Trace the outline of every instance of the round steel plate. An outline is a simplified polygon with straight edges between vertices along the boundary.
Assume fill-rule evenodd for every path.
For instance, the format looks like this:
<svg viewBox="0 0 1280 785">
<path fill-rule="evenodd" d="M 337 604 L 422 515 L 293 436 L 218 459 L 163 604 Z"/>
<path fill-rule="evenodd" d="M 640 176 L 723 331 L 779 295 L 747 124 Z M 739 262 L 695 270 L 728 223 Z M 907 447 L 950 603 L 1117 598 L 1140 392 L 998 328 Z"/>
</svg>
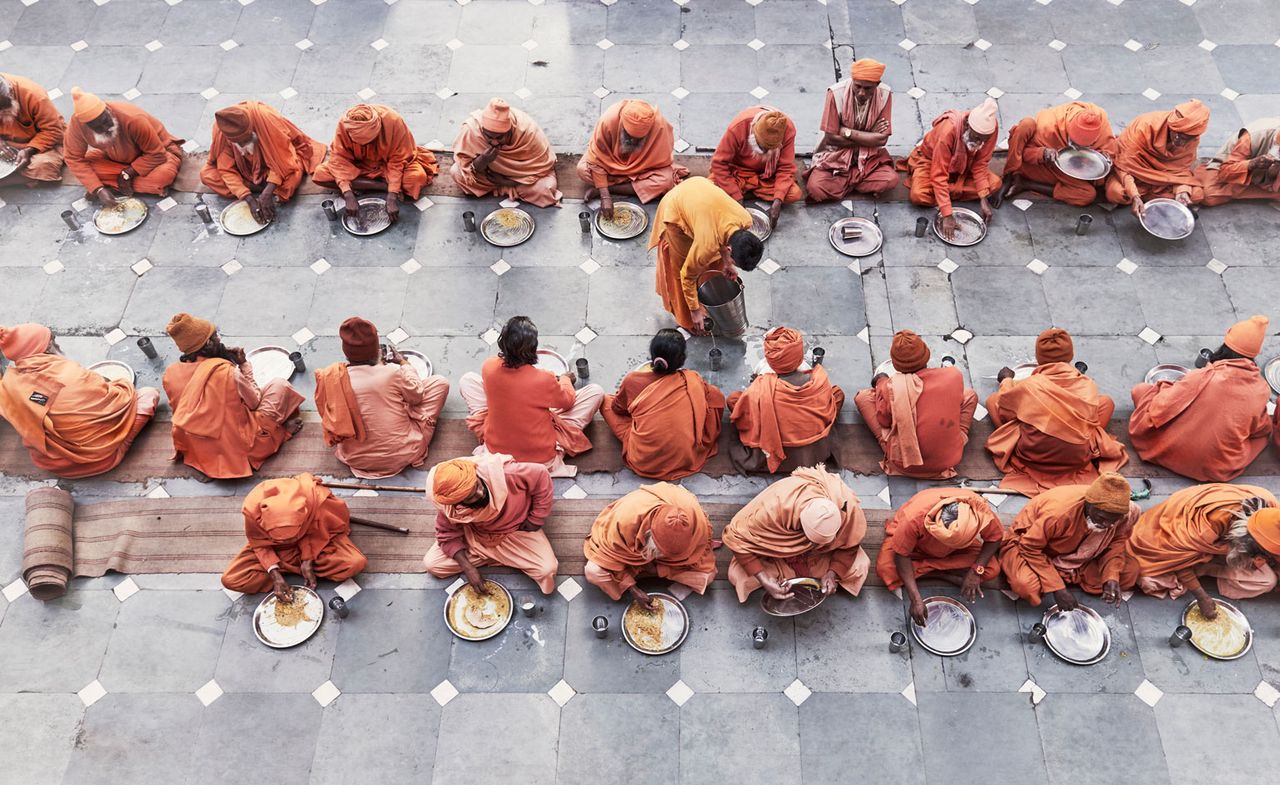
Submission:
<svg viewBox="0 0 1280 785">
<path fill-rule="evenodd" d="M 623 638 L 627 644 L 642 654 L 656 656 L 667 654 L 679 648 L 687 637 L 689 629 L 689 620 L 687 612 L 682 603 L 674 596 L 663 592 L 649 592 L 648 596 L 652 599 L 660 601 L 665 607 L 660 643 L 657 647 L 651 648 L 644 647 L 634 639 L 627 623 L 627 613 L 633 608 L 639 607 L 637 602 L 630 603 L 623 614 L 621 626 Z"/>
<path fill-rule="evenodd" d="M 1093 181 L 1102 179 L 1110 173 L 1112 166 L 1112 162 L 1106 155 L 1099 151 L 1087 148 L 1067 148 L 1058 152 L 1055 164 L 1058 170 L 1067 176 L 1086 181 Z"/>
<path fill-rule="evenodd" d="M 1191 645 L 1207 657 L 1225 661 L 1235 660 L 1243 656 L 1250 650 L 1253 640 L 1253 632 L 1247 618 L 1237 607 L 1219 598 L 1215 598 L 1220 618 L 1225 614 L 1235 629 L 1243 631 L 1243 644 L 1226 651 L 1220 650 L 1214 639 L 1198 632 L 1204 628 L 1204 621 L 1197 623 L 1197 619 L 1203 619 L 1197 611 L 1192 617 L 1192 611 L 1198 608 L 1197 602 L 1193 600 L 1185 607 L 1181 618 L 1182 624 L 1192 629 Z"/>
<path fill-rule="evenodd" d="M 554 350 L 541 348 L 537 350 L 538 360 L 536 367 L 549 371 L 558 376 L 568 373 L 570 369 L 569 363 L 564 357 Z"/>
<path fill-rule="evenodd" d="M 1046 629 L 1045 642 L 1050 651 L 1065 662 L 1085 666 L 1095 664 L 1105 658 L 1109 651 L 1111 643 L 1110 631 L 1102 617 L 1094 610 L 1083 605 L 1070 612 L 1060 611 L 1056 603 L 1045 612 L 1042 622 Z"/>
<path fill-rule="evenodd" d="M 801 615 L 821 605 L 828 597 L 821 591 L 821 580 L 809 577 L 796 577 L 782 581 L 782 586 L 792 591 L 795 596 L 787 600 L 777 600 L 764 591 L 760 602 L 762 610 L 773 616 L 786 617 Z"/>
<path fill-rule="evenodd" d="M 891 360 L 886 360 L 877 366 L 873 375 L 885 374 L 887 376 L 892 377 L 898 374 L 898 371 L 894 367 Z"/>
<path fill-rule="evenodd" d="M 421 379 L 425 379 L 433 374 L 433 365 L 428 357 L 423 353 L 413 350 L 404 350 L 399 352 L 415 370 Z"/>
<path fill-rule="evenodd" d="M 18 167 L 14 162 L 1 157 L 0 158 L 0 181 L 17 171 Z"/>
<path fill-rule="evenodd" d="M 1280 356 L 1276 356 L 1267 361 L 1263 369 L 1263 375 L 1274 393 L 1280 394 Z"/>
<path fill-rule="evenodd" d="M 121 380 L 135 385 L 136 379 L 136 373 L 131 366 L 121 361 L 113 360 L 105 360 L 89 366 L 88 370 L 95 372 L 109 380 Z"/>
<path fill-rule="evenodd" d="M 1014 380 L 1019 381 L 1029 378 L 1038 366 L 1034 363 L 1023 363 L 1013 367 L 1014 375 Z"/>
<path fill-rule="evenodd" d="M 766 374 L 772 374 L 776 373 L 769 365 L 766 359 L 762 358 L 754 367 L 752 372 L 754 376 L 758 376 Z M 797 368 L 797 372 L 812 370 L 812 367 L 808 361 L 802 361 Z"/>
<path fill-rule="evenodd" d="M 95 211 L 94 218 L 94 225 L 99 233 L 112 236 L 125 234 L 137 228 L 146 220 L 148 213 L 148 207 L 143 201 L 135 197 L 119 198 L 116 206 L 111 208 L 102 207 Z"/>
<path fill-rule="evenodd" d="M 468 584 L 464 584 L 451 594 L 443 609 L 444 619 L 451 632 L 461 639 L 474 642 L 486 640 L 499 634 L 508 626 L 513 616 L 514 604 L 509 590 L 500 583 L 486 579 L 484 583 L 490 596 L 480 599 Z M 473 626 L 466 618 L 466 611 L 469 606 L 473 606 L 477 601 L 484 603 L 494 602 L 498 620 L 490 626 L 481 628 Z"/>
<path fill-rule="evenodd" d="M 747 207 L 746 210 L 750 214 L 752 221 L 749 230 L 759 238 L 762 242 L 767 240 L 771 236 L 772 230 L 771 222 L 767 213 L 760 209 L 753 207 Z"/>
<path fill-rule="evenodd" d="M 236 236 L 249 236 L 257 233 L 268 227 L 271 222 L 259 223 L 253 216 L 248 204 L 243 200 L 238 200 L 225 207 L 220 213 L 219 222 L 224 232 L 229 235 Z"/>
<path fill-rule="evenodd" d="M 501 208 L 486 215 L 480 225 L 480 233 L 487 242 L 498 247 L 512 247 L 527 241 L 534 233 L 536 226 L 532 215 L 520 208 Z"/>
<path fill-rule="evenodd" d="M 953 215 L 956 219 L 958 226 L 953 239 L 949 240 L 944 237 L 941 228 L 941 215 L 936 216 L 931 225 L 935 235 L 945 243 L 957 247 L 966 247 L 975 245 L 983 240 L 987 233 L 987 226 L 980 216 L 972 210 L 960 207 L 953 207 Z"/>
<path fill-rule="evenodd" d="M 928 651 L 939 656 L 956 656 L 965 652 L 972 646 L 977 636 L 976 622 L 971 612 L 960 601 L 944 596 L 924 598 L 927 615 L 927 624 L 923 628 L 911 621 L 910 626 L 913 637 Z"/>
<path fill-rule="evenodd" d="M 829 230 L 829 240 L 834 249 L 844 255 L 852 257 L 864 257 L 879 251 L 883 244 L 883 236 L 881 230 L 874 222 L 862 217 L 852 216 L 834 221 Z M 854 227 L 862 231 L 858 238 L 845 239 L 844 234 L 845 227 Z"/>
<path fill-rule="evenodd" d="M 377 235 L 391 226 L 391 221 L 386 209 L 386 198 L 382 196 L 367 196 L 358 199 L 357 203 L 359 207 L 358 216 L 355 220 L 347 216 L 344 212 L 340 214 L 343 227 L 350 234 L 361 237 Z"/>
<path fill-rule="evenodd" d="M 1145 202 L 1145 212 L 1140 221 L 1146 231 L 1157 238 L 1173 241 L 1184 239 L 1194 232 L 1195 224 L 1195 216 L 1188 207 L 1173 199 L 1159 198 Z"/>
<path fill-rule="evenodd" d="M 1189 372 L 1187 368 L 1176 364 L 1159 364 L 1151 368 L 1144 377 L 1144 383 L 1153 384 L 1162 381 L 1176 381 L 1182 378 Z"/>
<path fill-rule="evenodd" d="M 258 640 L 268 647 L 280 649 L 296 646 L 308 640 L 320 627 L 325 615 L 325 607 L 320 597 L 315 591 L 303 586 L 293 586 L 295 601 L 300 592 L 306 599 L 306 620 L 292 627 L 283 626 L 276 622 L 275 617 L 276 598 L 274 593 L 267 595 L 256 608 L 252 620 L 253 631 Z"/>
<path fill-rule="evenodd" d="M 261 385 L 272 379 L 278 378 L 287 381 L 291 379 L 297 369 L 289 358 L 289 350 L 279 346 L 263 346 L 248 352 L 247 358 L 253 369 L 255 381 Z"/>
<path fill-rule="evenodd" d="M 641 206 L 630 202 L 614 202 L 614 216 L 611 220 L 604 218 L 601 210 L 595 210 L 593 222 L 596 229 L 601 235 L 609 239 L 620 240 L 632 239 L 644 233 L 648 226 L 648 215 Z"/>
</svg>

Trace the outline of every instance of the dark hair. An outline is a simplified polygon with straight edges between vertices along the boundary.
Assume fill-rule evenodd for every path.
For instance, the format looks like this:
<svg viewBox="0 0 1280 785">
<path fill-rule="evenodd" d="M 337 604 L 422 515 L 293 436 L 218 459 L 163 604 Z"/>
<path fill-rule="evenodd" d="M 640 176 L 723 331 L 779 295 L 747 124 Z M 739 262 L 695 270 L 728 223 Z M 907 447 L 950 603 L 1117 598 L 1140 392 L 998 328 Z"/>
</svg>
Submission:
<svg viewBox="0 0 1280 785">
<path fill-rule="evenodd" d="M 650 342 L 649 349 L 651 364 L 655 373 L 661 376 L 672 374 L 680 370 L 683 366 L 686 359 L 686 339 L 678 330 L 671 328 L 665 328 L 657 332 Z"/>
<path fill-rule="evenodd" d="M 223 343 L 219 334 L 215 331 L 202 347 L 191 353 L 180 355 L 179 362 L 194 362 L 201 358 L 225 359 L 235 364 L 235 359 L 228 348 Z"/>
<path fill-rule="evenodd" d="M 1250 359 L 1223 344 L 1210 355 L 1210 363 L 1237 359 Z"/>
<path fill-rule="evenodd" d="M 503 358 L 505 367 L 516 368 L 526 365 L 536 365 L 538 360 L 537 352 L 538 346 L 538 332 L 535 324 L 527 316 L 515 316 L 510 318 L 504 326 L 498 338 L 499 356 Z"/>
<path fill-rule="evenodd" d="M 730 236 L 728 242 L 731 256 L 736 266 L 747 271 L 754 270 L 760 262 L 763 255 L 763 242 L 748 229 L 739 229 Z"/>
</svg>

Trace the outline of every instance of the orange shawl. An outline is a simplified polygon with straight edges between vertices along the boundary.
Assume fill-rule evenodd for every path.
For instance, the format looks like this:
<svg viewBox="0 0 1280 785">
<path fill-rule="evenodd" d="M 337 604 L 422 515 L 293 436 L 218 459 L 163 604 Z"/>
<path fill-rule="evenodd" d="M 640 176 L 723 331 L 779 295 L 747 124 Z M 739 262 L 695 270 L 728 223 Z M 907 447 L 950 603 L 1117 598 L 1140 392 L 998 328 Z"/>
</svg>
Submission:
<svg viewBox="0 0 1280 785">
<path fill-rule="evenodd" d="M 1270 492 L 1257 486 L 1217 483 L 1189 487 L 1174 493 L 1165 501 L 1142 513 L 1128 541 L 1128 552 L 1137 560 L 1142 577 L 1153 577 L 1171 574 L 1207 563 L 1217 556 L 1225 555 L 1230 548 L 1221 538 L 1230 527 L 1242 501 L 1253 496 L 1262 498 L 1271 506 L 1277 506 L 1277 498 Z"/>
<path fill-rule="evenodd" d="M 1071 120 L 1081 113 L 1091 111 L 1098 113 L 1102 120 L 1103 131 L 1090 147 L 1109 156 L 1114 160 L 1119 145 L 1113 133 L 1106 111 L 1096 104 L 1080 101 L 1075 101 L 1039 110 L 1034 118 L 1037 129 L 1025 148 L 1011 148 L 1004 170 L 1006 175 L 1019 172 L 1028 148 L 1037 152 L 1046 148 L 1058 151 L 1065 149 L 1070 145 L 1068 130 Z M 1031 163 L 1041 163 L 1037 157 Z"/>
<path fill-rule="evenodd" d="M 709 521 L 694 495 L 682 487 L 666 483 L 645 485 L 609 504 L 596 519 L 584 543 L 584 556 L 610 572 L 620 572 L 626 569 L 643 567 L 651 563 L 644 553 L 646 540 L 658 510 L 665 506 L 674 506 L 688 514 L 694 525 L 694 531 L 686 552 L 678 554 L 664 554 L 654 563 L 658 576 L 666 578 L 688 571 L 706 572 L 715 570 L 715 559 L 711 544 L 712 529 Z"/>
<path fill-rule="evenodd" d="M 630 436 L 622 443 L 625 464 L 640 476 L 666 480 L 675 480 L 699 472 L 708 459 L 717 453 L 722 414 L 726 402 L 719 389 L 709 384 L 694 371 L 682 370 L 677 373 L 661 377 L 646 387 L 631 403 L 630 411 L 632 418 Z"/>
<path fill-rule="evenodd" d="M 631 98 L 617 102 L 606 110 L 592 132 L 584 158 L 587 162 L 602 167 L 611 176 L 635 177 L 647 171 L 672 165 L 674 137 L 672 126 L 655 107 L 653 126 L 644 139 L 640 148 L 630 153 L 624 153 L 621 149 L 621 113 Z"/>
<path fill-rule="evenodd" d="M 166 370 L 162 384 L 173 408 L 172 433 L 174 448 L 186 462 L 210 477 L 229 478 L 249 476 L 252 472 L 247 456 L 254 445 L 259 430 L 257 420 L 241 398 L 236 378 L 239 371 L 230 361 L 219 358 L 203 358 L 193 363 L 175 363 Z"/>
<path fill-rule="evenodd" d="M 178 146 L 184 141 L 171 135 L 161 121 L 141 108 L 125 101 L 108 101 L 107 105 L 118 125 L 114 138 L 101 148 L 84 121 L 74 120 L 67 126 L 65 137 L 65 158 L 67 166 L 87 191 L 92 192 L 105 185 L 114 189 L 116 182 L 103 183 L 93 165 L 95 157 L 103 158 L 134 169 L 139 177 L 144 177 L 167 162 L 171 153 L 182 154 Z"/>
<path fill-rule="evenodd" d="M 1091 532 L 1087 526 L 1084 514 L 1085 496 L 1089 485 L 1065 485 L 1045 491 L 1027 504 L 1017 515 L 1005 535 L 1002 552 L 1016 551 L 1022 558 L 1016 569 L 1026 569 L 1039 580 L 1042 595 L 1063 589 L 1066 585 L 1061 573 L 1077 570 L 1093 559 L 1102 559 L 1101 572 L 1103 582 L 1120 579 L 1123 566 L 1125 545 L 1133 528 L 1134 515 L 1100 532 Z M 1012 572 L 1009 561 L 1002 558 L 1002 565 Z"/>
<path fill-rule="evenodd" d="M 272 107 L 259 101 L 244 101 L 238 105 L 247 113 L 268 170 L 276 175 L 278 185 L 297 181 L 303 173 L 312 173 L 325 157 L 326 147 L 306 135 L 293 123 Z M 244 199 L 250 192 L 235 164 L 232 146 L 215 122 L 206 166 L 213 166 L 235 196 Z M 280 198 L 287 199 L 293 194 L 291 186 Z"/>
<path fill-rule="evenodd" d="M 44 89 L 34 82 L 23 77 L 0 72 L 1 77 L 11 86 L 14 99 L 18 108 L 17 115 L 0 118 L 0 138 L 16 143 L 21 147 L 29 147 L 38 152 L 45 152 L 62 143 L 66 125 L 62 117 Z"/>
<path fill-rule="evenodd" d="M 767 458 L 769 471 L 774 473 L 786 458 L 785 446 L 799 447 L 811 444 L 827 436 L 836 421 L 844 394 L 831 384 L 824 368 L 820 365 L 811 370 L 809 381 L 797 387 L 771 373 L 760 374 L 735 401 L 731 416 L 744 446 L 762 449 Z"/>
<path fill-rule="evenodd" d="M 522 110 L 511 106 L 510 111 L 513 124 L 511 129 L 512 137 L 510 142 L 501 146 L 489 169 L 525 185 L 531 185 L 554 172 L 556 157 L 545 134 L 533 119 Z M 475 182 L 490 184 L 487 179 L 477 175 L 471 167 L 476 157 L 490 148 L 490 144 L 484 137 L 480 123 L 482 110 L 475 110 L 463 123 L 454 144 L 454 155 L 464 176 Z"/>
<path fill-rule="evenodd" d="M 512 461 L 511 456 L 492 453 L 485 453 L 475 457 L 467 457 L 460 460 L 474 461 L 477 465 L 477 476 L 487 487 L 489 503 L 480 509 L 459 504 L 438 505 L 438 512 L 450 521 L 461 524 L 477 524 L 495 520 L 502 514 L 509 494 L 505 466 Z M 427 496 L 431 499 L 434 482 L 434 467 L 428 474 L 426 482 Z"/>
<path fill-rule="evenodd" d="M 247 495 L 242 508 L 248 544 L 265 568 L 282 562 L 278 550 L 288 551 L 296 547 L 300 561 L 314 561 L 335 536 L 350 533 L 349 511 L 345 503 L 320 483 L 314 475 L 304 473 L 293 477 L 267 480 L 259 484 Z M 301 510 L 296 523 L 297 533 L 289 537 L 272 537 L 262 525 L 260 506 L 270 488 L 278 489 L 279 495 L 289 497 L 286 503 Z"/>
<path fill-rule="evenodd" d="M 325 443 L 331 447 L 350 439 L 362 442 L 366 436 L 365 426 L 355 394 L 351 384 L 346 363 L 336 363 L 330 366 L 315 371 L 317 408 L 321 419 Z"/>
<path fill-rule="evenodd" d="M 377 137 L 367 144 L 361 144 L 353 140 L 345 121 L 339 120 L 330 149 L 330 154 L 325 166 L 334 177 L 341 191 L 350 191 L 352 181 L 366 175 L 386 179 L 388 191 L 401 193 L 404 170 L 416 162 L 422 164 L 430 180 L 437 172 L 434 155 L 428 149 L 418 147 L 407 124 L 401 115 L 391 108 L 381 105 L 368 105 L 379 116 L 380 130 Z"/>
<path fill-rule="evenodd" d="M 857 497 L 840 478 L 821 467 L 797 469 L 792 475 L 772 484 L 739 511 L 725 528 L 722 535 L 725 546 L 735 553 L 760 558 L 791 559 L 811 554 L 823 554 L 856 549 L 866 535 L 867 523 Z M 809 503 L 819 499 L 829 499 L 841 509 L 843 522 L 834 539 L 826 544 L 818 545 L 807 538 L 801 524 L 801 512 Z"/>
<path fill-rule="evenodd" d="M 1197 162 L 1198 149 L 1195 143 L 1186 145 L 1176 152 L 1168 150 L 1168 124 L 1176 113 L 1171 111 L 1157 111 L 1142 114 L 1133 119 L 1121 134 L 1118 140 L 1119 151 L 1114 166 L 1120 171 L 1147 185 L 1199 187 L 1199 183 L 1192 171 Z"/>
</svg>

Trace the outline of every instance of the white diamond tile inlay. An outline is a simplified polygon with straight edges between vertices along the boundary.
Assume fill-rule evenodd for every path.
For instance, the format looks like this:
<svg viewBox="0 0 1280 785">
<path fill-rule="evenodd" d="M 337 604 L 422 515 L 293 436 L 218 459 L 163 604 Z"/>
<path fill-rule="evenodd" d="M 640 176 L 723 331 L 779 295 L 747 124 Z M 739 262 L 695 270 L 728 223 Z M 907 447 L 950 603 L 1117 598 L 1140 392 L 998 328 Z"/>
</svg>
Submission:
<svg viewBox="0 0 1280 785">
<path fill-rule="evenodd" d="M 914 682 L 911 682 L 902 690 L 900 694 L 914 706 L 917 705 L 916 694 L 914 684 Z"/>
<path fill-rule="evenodd" d="M 685 140 L 681 138 L 677 138 L 673 145 L 675 152 L 682 153 L 690 148 L 690 144 Z"/>
<path fill-rule="evenodd" d="M 407 339 L 409 335 L 403 328 L 398 327 L 385 337 L 394 344 L 398 345 Z"/>
<path fill-rule="evenodd" d="M 912 98 L 917 100 L 926 95 L 926 91 L 916 86 L 914 86 L 907 90 L 907 94 Z"/>
<path fill-rule="evenodd" d="M 532 51 L 533 49 L 537 48 L 538 44 L 535 40 L 530 39 L 525 41 L 521 46 L 528 51 Z"/>
<path fill-rule="evenodd" d="M 83 39 L 75 42 L 70 45 L 74 52 L 78 52 L 82 51 L 89 46 L 87 42 Z"/>
<path fill-rule="evenodd" d="M 220 268 L 229 276 L 234 274 L 243 269 L 243 265 L 235 259 L 231 259 Z"/>
<path fill-rule="evenodd" d="M 5 586 L 1 591 L 7 602 L 12 603 L 28 592 L 28 588 L 23 580 L 20 578 Z"/>
<path fill-rule="evenodd" d="M 225 693 L 216 680 L 212 679 L 195 692 L 196 696 L 205 707 L 209 706 Z"/>
<path fill-rule="evenodd" d="M 905 38 L 899 42 L 898 46 L 904 50 L 909 51 L 917 45 L 910 38 Z"/>
<path fill-rule="evenodd" d="M 1084 93 L 1073 87 L 1071 87 L 1065 90 L 1063 94 L 1070 99 L 1073 100 L 1079 99 Z"/>
<path fill-rule="evenodd" d="M 499 336 L 498 330 L 491 328 L 480 335 L 481 339 L 491 346 L 495 343 Z"/>
<path fill-rule="evenodd" d="M 305 38 L 298 41 L 293 45 L 301 51 L 305 51 L 313 46 L 313 42 Z"/>
<path fill-rule="evenodd" d="M 1138 265 L 1126 258 L 1123 258 L 1116 266 L 1119 270 L 1126 274 L 1131 275 L 1138 269 Z"/>
<path fill-rule="evenodd" d="M 966 329 L 962 328 L 956 330 L 949 336 L 963 345 L 969 341 L 974 337 L 972 333 Z"/>
<path fill-rule="evenodd" d="M 679 680 L 666 691 L 666 694 L 677 706 L 682 707 L 694 694 L 694 692 L 683 680 Z"/>
<path fill-rule="evenodd" d="M 312 696 L 321 707 L 326 707 L 339 697 L 341 692 L 332 681 L 327 681 L 313 691 Z"/>
<path fill-rule="evenodd" d="M 239 45 L 236 41 L 232 39 L 228 39 L 221 43 L 220 46 L 224 51 L 230 51 L 238 47 Z"/>
<path fill-rule="evenodd" d="M 754 50 L 758 51 L 765 46 L 764 42 L 757 38 L 749 42 L 747 45 Z"/>
<path fill-rule="evenodd" d="M 1033 202 L 1027 199 L 1015 199 L 1011 202 L 1015 207 L 1024 212 L 1033 206 Z"/>
<path fill-rule="evenodd" d="M 126 338 L 126 333 L 121 329 L 117 327 L 103 336 L 109 345 L 113 346 Z"/>
<path fill-rule="evenodd" d="M 91 706 L 107 694 L 107 691 L 99 681 L 96 679 L 76 693 L 86 708 Z"/>
<path fill-rule="evenodd" d="M 170 495 L 163 485 L 158 485 L 146 494 L 146 498 L 157 499 L 163 499 L 170 498 Z"/>
<path fill-rule="evenodd" d="M 672 90 L 671 94 L 679 100 L 682 100 L 690 94 L 688 90 L 681 86 L 679 86 Z"/>
<path fill-rule="evenodd" d="M 500 276 L 511 270 L 511 265 L 503 259 L 500 259 L 489 267 L 496 275 Z"/>
<path fill-rule="evenodd" d="M 459 49 L 464 46 L 463 42 L 456 38 L 454 38 L 447 42 L 446 45 L 449 49 L 455 51 Z"/>
<path fill-rule="evenodd" d="M 144 258 L 131 265 L 131 269 L 136 275 L 141 276 L 153 268 L 154 266 L 148 258 Z"/>
<path fill-rule="evenodd" d="M 1143 44 L 1131 38 L 1124 44 L 1125 48 L 1133 52 L 1137 52 L 1143 48 Z"/>
<path fill-rule="evenodd" d="M 245 595 L 243 593 L 223 587 L 222 591 L 228 598 L 231 602 L 235 602 Z"/>
<path fill-rule="evenodd" d="M 559 706 L 563 708 L 577 693 L 567 682 L 562 679 L 547 692 L 548 696 Z"/>
<path fill-rule="evenodd" d="M 863 327 L 855 336 L 865 344 L 869 344 L 869 327 Z"/>
<path fill-rule="evenodd" d="M 557 588 L 557 592 L 567 601 L 571 601 L 579 595 L 583 590 L 580 584 L 573 577 L 567 577 Z"/>
<path fill-rule="evenodd" d="M 371 88 L 365 87 L 358 91 L 356 95 L 363 100 L 368 100 L 377 95 L 377 92 Z"/>
<path fill-rule="evenodd" d="M 1027 679 L 1017 692 L 1024 693 L 1030 693 L 1032 696 L 1032 701 L 1033 705 L 1037 705 L 1043 700 L 1047 693 L 1031 679 Z"/>
<path fill-rule="evenodd" d="M 1198 46 L 1203 50 L 1208 52 L 1212 52 L 1217 46 L 1217 44 L 1207 39 L 1205 39 L 1200 42 Z"/>
<path fill-rule="evenodd" d="M 587 258 L 583 263 L 579 265 L 579 268 L 588 275 L 592 275 L 601 268 L 600 264 L 591 258 Z"/>
<path fill-rule="evenodd" d="M 60 88 L 54 88 L 49 90 L 47 94 L 51 100 L 56 100 L 62 97 L 63 93 Z M 3 51 L 4 47 L 0 45 L 0 51 Z"/>
<path fill-rule="evenodd" d="M 804 703 L 813 693 L 800 679 L 796 679 L 782 692 L 798 707 Z"/>
<path fill-rule="evenodd" d="M 587 345 L 597 337 L 597 333 L 587 326 L 584 326 L 581 330 L 576 333 L 574 337 L 580 342 Z"/>
<path fill-rule="evenodd" d="M 1155 101 L 1161 96 L 1161 92 L 1149 87 L 1143 90 L 1142 95 L 1151 101 Z"/>
<path fill-rule="evenodd" d="M 411 258 L 399 266 L 406 274 L 412 274 L 422 269 L 422 265 L 415 258 Z"/>
<path fill-rule="evenodd" d="M 1055 39 L 1049 42 L 1048 46 L 1056 51 L 1061 51 L 1066 48 L 1067 44 L 1057 39 Z"/>
<path fill-rule="evenodd" d="M 892 505 L 891 496 L 889 487 L 887 485 L 875 495 L 882 500 L 887 505 Z"/>
<path fill-rule="evenodd" d="M 1216 274 L 1221 275 L 1225 272 L 1228 266 L 1215 258 L 1213 258 L 1207 263 L 1206 267 Z"/>
<path fill-rule="evenodd" d="M 8 49 L 12 47 L 12 43 L 7 40 L 3 40 L 5 41 L 0 41 L 0 52 L 6 51 Z"/>
<path fill-rule="evenodd" d="M 282 99 L 288 100 L 298 96 L 298 91 L 292 87 L 288 87 L 281 90 L 279 93 Z"/>
<path fill-rule="evenodd" d="M 176 206 L 177 204 L 176 200 L 171 197 L 166 197 L 157 202 L 157 206 L 162 212 L 166 212 Z"/>
<path fill-rule="evenodd" d="M 992 44 L 985 39 L 980 38 L 973 42 L 973 46 L 978 49 L 982 51 L 986 51 L 991 48 Z"/>
<path fill-rule="evenodd" d="M 123 602 L 127 600 L 139 591 L 140 587 L 136 583 L 131 577 L 128 577 L 112 588 L 113 593 L 116 597 L 118 601 Z"/>
<path fill-rule="evenodd" d="M 587 492 L 574 482 L 562 495 L 562 498 L 568 499 L 579 500 L 583 499 L 587 497 Z"/>
<path fill-rule="evenodd" d="M 602 99 L 609 95 L 611 91 L 604 87 L 600 85 L 593 93 L 596 97 Z"/>
<path fill-rule="evenodd" d="M 141 91 L 136 88 L 131 88 L 121 95 L 127 100 L 132 101 L 136 99 L 142 95 Z"/>
<path fill-rule="evenodd" d="M 370 43 L 370 47 L 377 51 L 381 51 L 389 46 L 389 42 L 382 38 L 380 38 Z"/>
<path fill-rule="evenodd" d="M 467 583 L 464 577 L 459 576 L 455 581 L 445 588 L 446 595 L 450 596 Z"/>
<path fill-rule="evenodd" d="M 446 100 L 456 94 L 454 91 L 447 87 L 442 87 L 440 90 L 436 91 L 435 95 L 442 100 Z"/>
<path fill-rule="evenodd" d="M 163 47 L 163 43 L 158 40 L 152 40 L 145 45 L 145 47 L 148 51 L 153 52 L 158 50 Z"/>
<path fill-rule="evenodd" d="M 596 45 L 599 48 L 603 50 L 607 50 L 614 45 L 609 39 L 605 38 L 597 42 Z"/>
<path fill-rule="evenodd" d="M 66 268 L 61 261 L 55 259 L 45 264 L 42 268 L 46 274 L 51 275 L 55 274 L 64 270 Z"/>
<path fill-rule="evenodd" d="M 344 600 L 349 600 L 363 590 L 354 579 L 348 579 L 335 587 L 335 593 Z"/>
<path fill-rule="evenodd" d="M 317 275 L 322 275 L 329 270 L 333 266 L 323 258 L 319 258 L 308 267 Z"/>
<path fill-rule="evenodd" d="M 515 91 L 515 95 L 523 100 L 526 100 L 532 96 L 533 92 L 526 87 L 522 86 Z"/>
<path fill-rule="evenodd" d="M 307 328 L 305 327 L 294 333 L 291 337 L 299 346 L 302 346 L 315 338 L 315 334 Z"/>
<path fill-rule="evenodd" d="M 1138 334 L 1139 338 L 1148 344 L 1153 345 L 1161 339 L 1161 334 L 1149 327 L 1144 327 L 1142 331 Z"/>
<path fill-rule="evenodd" d="M 769 95 L 769 91 L 762 86 L 758 86 L 749 92 L 750 95 L 759 100 Z"/>
<path fill-rule="evenodd" d="M 1134 692 L 1136 696 L 1150 707 L 1154 708 L 1163 696 L 1164 692 L 1148 680 L 1144 679 Z"/>
<path fill-rule="evenodd" d="M 1230 101 L 1234 101 L 1240 97 L 1240 93 L 1230 88 L 1224 88 L 1220 93 L 1220 95 Z"/>
<path fill-rule="evenodd" d="M 1050 266 L 1038 259 L 1034 259 L 1026 265 L 1026 268 L 1038 275 L 1042 275 Z"/>
<path fill-rule="evenodd" d="M 201 97 L 207 100 L 211 100 L 221 93 L 215 87 L 210 87 L 200 92 Z"/>
<path fill-rule="evenodd" d="M 988 416 L 988 410 L 981 404 L 979 404 L 975 407 L 974 420 L 981 421 Z"/>
<path fill-rule="evenodd" d="M 1280 692 L 1272 685 L 1264 680 L 1259 682 L 1253 693 L 1257 698 L 1270 708 L 1274 708 L 1278 700 L 1280 700 Z"/>
<path fill-rule="evenodd" d="M 994 99 L 999 99 L 1005 94 L 1004 91 L 997 87 L 993 86 L 986 91 L 987 95 Z"/>
<path fill-rule="evenodd" d="M 435 203 L 428 197 L 424 195 L 414 202 L 415 207 L 421 212 L 431 208 Z"/>
<path fill-rule="evenodd" d="M 937 266 L 939 270 L 940 270 L 946 274 L 952 274 L 959 266 L 958 264 L 948 258 L 944 258 Z"/>
<path fill-rule="evenodd" d="M 767 274 L 771 275 L 782 268 L 776 261 L 771 258 L 768 258 L 759 264 L 758 268 Z"/>
<path fill-rule="evenodd" d="M 689 48 L 690 44 L 683 39 L 679 39 L 671 45 L 679 51 L 682 51 Z"/>
</svg>

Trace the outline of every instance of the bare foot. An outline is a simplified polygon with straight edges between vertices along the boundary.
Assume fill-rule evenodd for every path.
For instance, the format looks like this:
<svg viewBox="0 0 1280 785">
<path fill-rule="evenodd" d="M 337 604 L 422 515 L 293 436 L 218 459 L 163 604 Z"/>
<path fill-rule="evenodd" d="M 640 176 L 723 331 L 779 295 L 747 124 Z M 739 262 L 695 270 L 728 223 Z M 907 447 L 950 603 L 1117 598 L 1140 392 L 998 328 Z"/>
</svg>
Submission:
<svg viewBox="0 0 1280 785">
<path fill-rule="evenodd" d="M 296 417 L 285 421 L 283 425 L 291 437 L 295 435 L 303 428 L 303 423 L 300 418 Z"/>
</svg>

